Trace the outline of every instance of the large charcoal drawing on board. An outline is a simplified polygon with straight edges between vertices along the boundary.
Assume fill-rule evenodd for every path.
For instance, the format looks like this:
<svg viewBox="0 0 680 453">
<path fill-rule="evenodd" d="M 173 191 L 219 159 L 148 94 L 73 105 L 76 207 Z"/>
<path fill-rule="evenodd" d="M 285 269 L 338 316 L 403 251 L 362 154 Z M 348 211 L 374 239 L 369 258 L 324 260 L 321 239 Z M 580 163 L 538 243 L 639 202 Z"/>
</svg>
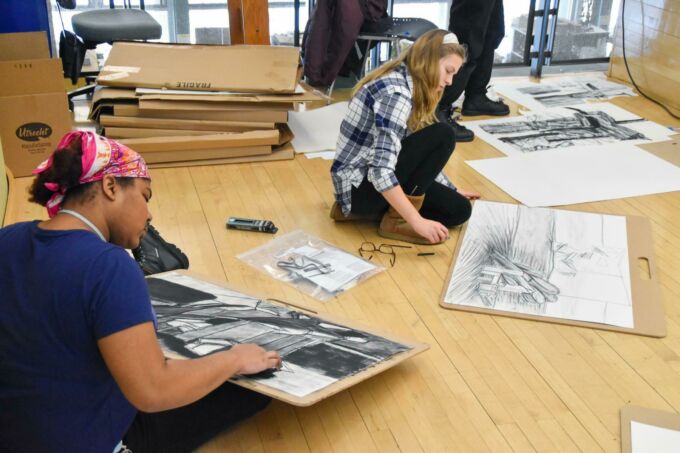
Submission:
<svg viewBox="0 0 680 453">
<path fill-rule="evenodd" d="M 444 303 L 484 308 L 494 310 L 607 324 L 633 328 L 633 317 L 625 217 L 521 206 L 502 203 L 477 201 L 474 206 L 444 299 Z"/>
<path fill-rule="evenodd" d="M 639 121 L 631 120 L 618 121 L 606 112 L 600 111 L 588 112 L 577 108 L 569 107 L 570 113 L 565 115 L 559 114 L 538 114 L 532 115 L 523 121 L 518 121 L 485 125 L 480 127 L 487 133 L 497 136 L 499 140 L 515 147 L 524 152 L 532 152 L 561 147 L 581 145 L 598 145 L 615 141 L 648 140 L 644 134 L 628 127 L 627 123 Z"/>
<path fill-rule="evenodd" d="M 484 120 L 464 123 L 484 140 L 507 155 L 529 153 L 580 146 L 599 147 L 611 147 L 621 143 L 640 144 L 666 140 L 671 133 L 669 129 L 639 117 L 611 104 L 604 103 L 546 109 L 530 113 L 523 116 L 500 119 Z"/>
<path fill-rule="evenodd" d="M 634 91 L 628 86 L 610 81 L 595 75 L 578 77 L 560 77 L 544 78 L 538 83 L 525 80 L 499 82 L 494 84 L 495 90 L 529 109 L 534 110 L 546 108 L 568 106 L 581 104 L 593 100 L 606 100 L 612 97 L 621 96 L 635 96 Z"/>
<path fill-rule="evenodd" d="M 298 397 L 302 397 L 380 363 L 398 353 L 411 349 L 406 346 L 369 333 L 337 324 L 254 297 L 202 281 L 187 275 L 173 273 L 147 279 L 152 301 L 158 320 L 158 336 L 163 348 L 185 357 L 198 357 L 242 343 L 255 343 L 269 350 L 277 350 L 284 360 L 282 369 L 266 375 L 251 378 L 262 384 Z"/>
</svg>

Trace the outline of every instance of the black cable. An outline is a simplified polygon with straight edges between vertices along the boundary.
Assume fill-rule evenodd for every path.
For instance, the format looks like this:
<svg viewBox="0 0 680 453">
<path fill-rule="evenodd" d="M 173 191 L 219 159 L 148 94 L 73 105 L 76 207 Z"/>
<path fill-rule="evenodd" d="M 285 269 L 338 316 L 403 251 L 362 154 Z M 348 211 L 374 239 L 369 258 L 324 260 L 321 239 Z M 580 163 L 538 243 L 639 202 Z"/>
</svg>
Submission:
<svg viewBox="0 0 680 453">
<path fill-rule="evenodd" d="M 622 0 L 622 54 L 624 62 L 625 67 L 629 78 L 631 82 L 637 91 L 644 97 L 648 99 L 662 107 L 671 116 L 676 119 L 680 119 L 680 116 L 675 114 L 666 106 L 662 103 L 652 98 L 643 92 L 640 88 L 636 83 L 630 71 L 627 60 L 625 48 L 625 10 L 626 0 Z"/>
</svg>

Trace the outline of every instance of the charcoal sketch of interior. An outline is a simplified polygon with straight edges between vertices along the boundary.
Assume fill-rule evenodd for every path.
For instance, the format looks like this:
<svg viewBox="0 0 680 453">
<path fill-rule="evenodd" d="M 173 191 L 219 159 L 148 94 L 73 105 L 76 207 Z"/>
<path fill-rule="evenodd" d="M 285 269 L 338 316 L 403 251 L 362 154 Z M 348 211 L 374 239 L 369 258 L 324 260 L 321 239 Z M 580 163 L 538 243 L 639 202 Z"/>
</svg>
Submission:
<svg viewBox="0 0 680 453">
<path fill-rule="evenodd" d="M 548 80 L 542 83 L 524 87 L 516 88 L 519 92 L 531 96 L 538 102 L 545 107 L 559 107 L 580 104 L 588 100 L 605 100 L 615 96 L 630 95 L 631 91 L 629 87 L 619 84 L 593 78 L 574 78 L 574 79 L 555 81 Z"/>
<path fill-rule="evenodd" d="M 580 145 L 599 145 L 612 142 L 635 140 L 649 140 L 643 133 L 624 126 L 628 123 L 642 121 L 643 119 L 624 120 L 620 121 L 603 111 L 587 111 L 569 106 L 570 114 L 538 113 L 526 116 L 526 120 L 520 121 L 495 122 L 491 124 L 480 125 L 481 129 L 494 136 L 499 140 L 513 146 L 523 152 L 531 152 Z"/>
<path fill-rule="evenodd" d="M 476 201 L 445 297 L 446 303 L 472 306 L 497 310 L 602 323 L 631 327 L 633 322 L 625 217 L 614 216 L 540 208 L 530 208 L 519 205 Z"/>
<path fill-rule="evenodd" d="M 163 348 L 185 357 L 198 357 L 242 343 L 255 343 L 269 350 L 277 350 L 282 357 L 284 366 L 280 370 L 252 378 L 266 385 L 296 396 L 304 396 L 379 363 L 400 352 L 410 349 L 406 346 L 366 332 L 322 320 L 316 317 L 184 275 L 174 273 L 147 279 L 153 306 L 158 318 L 158 336 Z"/>
</svg>

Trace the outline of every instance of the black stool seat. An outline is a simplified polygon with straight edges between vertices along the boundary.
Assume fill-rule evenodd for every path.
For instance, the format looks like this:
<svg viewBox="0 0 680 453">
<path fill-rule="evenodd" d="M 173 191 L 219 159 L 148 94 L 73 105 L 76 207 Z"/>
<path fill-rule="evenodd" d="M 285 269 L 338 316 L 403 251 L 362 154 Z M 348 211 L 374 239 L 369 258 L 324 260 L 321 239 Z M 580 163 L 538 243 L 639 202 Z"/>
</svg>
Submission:
<svg viewBox="0 0 680 453">
<path fill-rule="evenodd" d="M 360 33 L 362 39 L 366 39 L 369 37 L 375 40 L 380 40 L 381 38 L 404 39 L 412 41 L 417 40 L 420 36 L 429 31 L 438 28 L 435 24 L 425 19 L 419 18 L 397 18 L 393 17 L 389 26 L 385 29 L 379 31 L 369 30 L 362 30 Z"/>
<path fill-rule="evenodd" d="M 161 25 L 146 11 L 138 9 L 99 9 L 83 12 L 73 16 L 72 23 L 74 32 L 86 42 L 100 43 L 124 40 L 143 40 L 160 38 L 162 33 Z"/>
</svg>

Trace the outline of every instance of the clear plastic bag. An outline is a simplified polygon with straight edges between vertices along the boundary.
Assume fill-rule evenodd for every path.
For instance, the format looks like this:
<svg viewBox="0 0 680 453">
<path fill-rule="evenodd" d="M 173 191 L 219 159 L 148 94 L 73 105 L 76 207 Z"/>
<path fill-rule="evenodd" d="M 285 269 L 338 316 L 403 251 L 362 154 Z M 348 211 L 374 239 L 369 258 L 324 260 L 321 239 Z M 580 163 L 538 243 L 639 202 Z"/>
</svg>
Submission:
<svg viewBox="0 0 680 453">
<path fill-rule="evenodd" d="M 307 294 L 319 300 L 325 301 L 355 286 L 362 281 L 386 269 L 385 268 L 338 248 L 323 240 L 308 234 L 300 229 L 278 237 L 264 245 L 236 256 L 241 260 L 279 280 L 286 282 Z"/>
</svg>

